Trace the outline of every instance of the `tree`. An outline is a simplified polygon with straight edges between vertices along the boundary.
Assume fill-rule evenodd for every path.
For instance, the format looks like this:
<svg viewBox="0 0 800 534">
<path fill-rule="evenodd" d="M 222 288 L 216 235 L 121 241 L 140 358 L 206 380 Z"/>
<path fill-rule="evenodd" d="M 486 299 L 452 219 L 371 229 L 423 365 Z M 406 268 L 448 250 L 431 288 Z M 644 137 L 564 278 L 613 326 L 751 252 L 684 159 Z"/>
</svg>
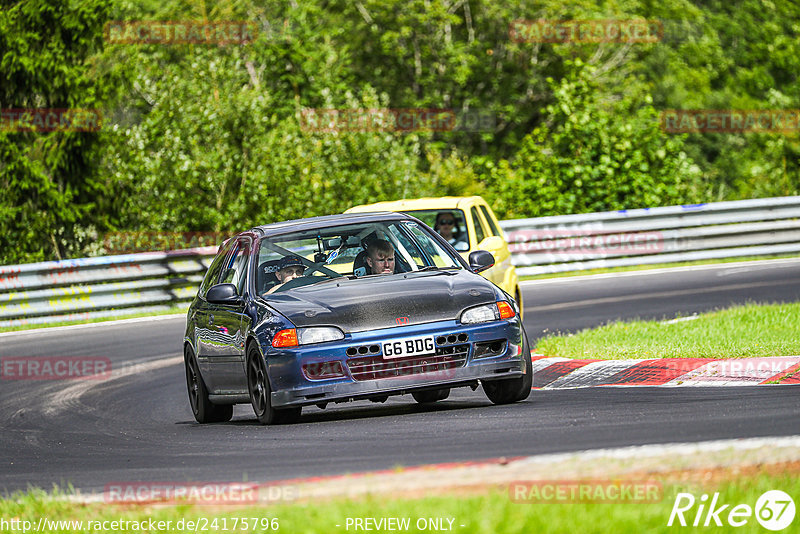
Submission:
<svg viewBox="0 0 800 534">
<path fill-rule="evenodd" d="M 594 77 L 595 69 L 578 60 L 568 64 L 570 70 L 565 78 L 559 81 L 549 79 L 556 101 L 542 110 L 547 122 L 533 130 L 514 159 L 491 168 L 491 188 L 495 195 L 499 210 L 505 217 L 530 217 L 569 213 L 579 213 L 695 202 L 701 195 L 699 189 L 699 171 L 682 150 L 682 138 L 669 136 L 660 130 L 656 111 L 649 96 L 640 90 L 626 94 L 616 101 L 601 101 Z"/>
<path fill-rule="evenodd" d="M 94 160 L 99 141 L 98 131 L 49 131 L 45 128 L 20 128 L 7 113 L 4 127 L 0 129 L 0 240 L 1 257 L 4 264 L 67 257 L 93 239 L 97 229 L 105 227 L 114 219 L 113 198 L 104 193 L 113 185 L 96 174 Z M 105 3 L 97 0 L 65 3 L 59 0 L 30 0 L 13 4 L 0 11 L 0 50 L 4 50 L 0 65 L 0 106 L 3 110 L 38 109 L 97 109 L 108 83 L 93 72 L 91 59 L 99 48 L 106 8 Z"/>
</svg>

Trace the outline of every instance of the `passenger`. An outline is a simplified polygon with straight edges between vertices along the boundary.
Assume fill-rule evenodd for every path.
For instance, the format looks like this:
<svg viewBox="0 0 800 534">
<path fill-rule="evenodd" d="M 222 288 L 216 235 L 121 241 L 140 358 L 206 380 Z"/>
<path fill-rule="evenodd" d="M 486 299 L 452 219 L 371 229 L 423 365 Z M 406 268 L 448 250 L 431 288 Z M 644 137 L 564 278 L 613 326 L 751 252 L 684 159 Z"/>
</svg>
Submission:
<svg viewBox="0 0 800 534">
<path fill-rule="evenodd" d="M 458 251 L 465 251 L 469 249 L 469 245 L 457 236 L 456 227 L 456 219 L 452 212 L 439 212 L 437 214 L 434 229 Z"/>
<path fill-rule="evenodd" d="M 394 248 L 390 242 L 383 239 L 378 239 L 369 243 L 367 250 L 366 264 L 370 267 L 372 274 L 393 274 L 395 267 L 395 253 Z"/>
<path fill-rule="evenodd" d="M 279 284 L 271 288 L 266 294 L 271 294 L 284 284 L 303 275 L 306 268 L 305 266 L 299 258 L 295 256 L 284 256 L 278 264 L 278 269 L 275 273 L 275 277 L 279 280 Z"/>
</svg>

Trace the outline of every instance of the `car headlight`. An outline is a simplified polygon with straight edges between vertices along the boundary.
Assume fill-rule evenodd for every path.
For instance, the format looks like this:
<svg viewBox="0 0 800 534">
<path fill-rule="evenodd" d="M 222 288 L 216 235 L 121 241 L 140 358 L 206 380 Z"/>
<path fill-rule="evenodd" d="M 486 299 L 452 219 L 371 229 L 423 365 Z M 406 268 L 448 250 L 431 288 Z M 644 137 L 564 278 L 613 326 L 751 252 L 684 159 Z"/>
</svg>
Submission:
<svg viewBox="0 0 800 534">
<path fill-rule="evenodd" d="M 492 321 L 500 319 L 496 304 L 485 305 L 472 308 L 465 310 L 462 315 L 460 321 L 463 324 L 472 324 Z"/>
<path fill-rule="evenodd" d="M 305 345 L 344 339 L 344 334 L 339 328 L 333 327 L 306 327 L 297 329 L 298 340 L 300 345 Z"/>
<path fill-rule="evenodd" d="M 512 318 L 517 315 L 513 308 L 508 302 L 502 301 L 467 309 L 462 314 L 460 320 L 461 324 L 473 324 Z"/>
</svg>

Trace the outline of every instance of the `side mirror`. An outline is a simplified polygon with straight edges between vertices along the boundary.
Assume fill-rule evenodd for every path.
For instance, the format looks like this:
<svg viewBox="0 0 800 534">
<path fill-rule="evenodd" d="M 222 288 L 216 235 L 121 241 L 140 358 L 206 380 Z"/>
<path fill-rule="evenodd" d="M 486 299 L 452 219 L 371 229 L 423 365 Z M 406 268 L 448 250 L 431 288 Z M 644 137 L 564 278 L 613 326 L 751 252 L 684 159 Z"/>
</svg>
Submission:
<svg viewBox="0 0 800 534">
<path fill-rule="evenodd" d="M 469 264 L 474 273 L 479 273 L 492 267 L 495 263 L 495 258 L 491 253 L 484 250 L 476 250 L 469 254 Z"/>
<path fill-rule="evenodd" d="M 237 290 L 235 285 L 228 283 L 223 283 L 212 286 L 208 291 L 206 295 L 206 300 L 211 303 L 216 304 L 239 304 L 242 302 L 242 298 L 237 294 Z"/>
</svg>

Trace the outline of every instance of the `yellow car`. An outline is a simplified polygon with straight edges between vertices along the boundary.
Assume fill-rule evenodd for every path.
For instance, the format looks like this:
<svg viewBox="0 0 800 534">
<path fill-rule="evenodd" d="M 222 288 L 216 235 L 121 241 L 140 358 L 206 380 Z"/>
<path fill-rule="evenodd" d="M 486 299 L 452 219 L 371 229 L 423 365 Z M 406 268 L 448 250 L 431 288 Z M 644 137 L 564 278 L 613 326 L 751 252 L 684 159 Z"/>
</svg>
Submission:
<svg viewBox="0 0 800 534">
<path fill-rule="evenodd" d="M 344 213 L 352 213 L 385 211 L 404 212 L 416 217 L 440 233 L 467 260 L 471 251 L 484 250 L 491 252 L 495 259 L 495 265 L 481 274 L 501 288 L 515 299 L 521 315 L 523 309 L 521 292 L 515 267 L 511 263 L 511 255 L 503 233 L 493 212 L 484 199 L 478 195 L 470 197 L 448 197 L 409 199 L 376 203 L 351 207 Z"/>
</svg>

